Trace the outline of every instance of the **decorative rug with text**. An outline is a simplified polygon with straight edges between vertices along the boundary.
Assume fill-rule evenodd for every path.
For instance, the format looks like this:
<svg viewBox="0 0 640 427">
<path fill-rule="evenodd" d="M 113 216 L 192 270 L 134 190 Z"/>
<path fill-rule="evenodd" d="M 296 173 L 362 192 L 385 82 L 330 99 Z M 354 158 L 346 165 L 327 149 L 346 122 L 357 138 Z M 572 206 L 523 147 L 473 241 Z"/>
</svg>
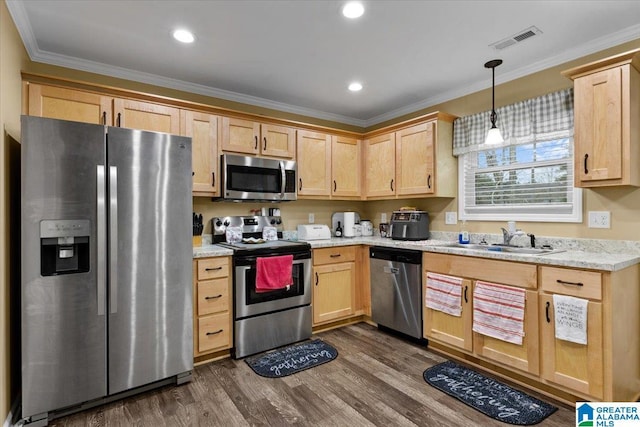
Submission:
<svg viewBox="0 0 640 427">
<path fill-rule="evenodd" d="M 423 378 L 427 383 L 492 418 L 512 425 L 530 425 L 537 424 L 557 410 L 556 407 L 526 394 L 520 391 L 468 368 L 451 361 L 447 361 L 427 369 L 423 374 Z"/>
<path fill-rule="evenodd" d="M 286 376 L 329 362 L 337 357 L 338 353 L 335 348 L 321 340 L 317 339 L 311 341 L 307 341 L 284 347 L 246 358 L 245 361 L 258 375 L 271 378 L 277 378 Z"/>
</svg>

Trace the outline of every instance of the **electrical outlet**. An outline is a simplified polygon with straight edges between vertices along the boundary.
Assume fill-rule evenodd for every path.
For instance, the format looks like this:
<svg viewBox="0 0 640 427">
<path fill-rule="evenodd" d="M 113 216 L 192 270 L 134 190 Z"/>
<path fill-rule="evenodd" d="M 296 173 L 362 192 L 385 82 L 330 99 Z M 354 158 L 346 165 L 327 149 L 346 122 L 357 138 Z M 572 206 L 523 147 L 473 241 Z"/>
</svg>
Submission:
<svg viewBox="0 0 640 427">
<path fill-rule="evenodd" d="M 610 229 L 610 211 L 588 211 L 588 228 L 603 228 Z"/>
<path fill-rule="evenodd" d="M 315 221 L 315 217 L 314 213 L 309 213 L 308 218 L 308 222 L 309 224 L 313 224 Z"/>
<path fill-rule="evenodd" d="M 457 224 L 457 212 L 445 212 L 445 224 L 448 225 L 453 225 Z"/>
<path fill-rule="evenodd" d="M 385 213 L 381 213 L 381 223 L 386 223 L 387 221 L 387 214 Z"/>
</svg>

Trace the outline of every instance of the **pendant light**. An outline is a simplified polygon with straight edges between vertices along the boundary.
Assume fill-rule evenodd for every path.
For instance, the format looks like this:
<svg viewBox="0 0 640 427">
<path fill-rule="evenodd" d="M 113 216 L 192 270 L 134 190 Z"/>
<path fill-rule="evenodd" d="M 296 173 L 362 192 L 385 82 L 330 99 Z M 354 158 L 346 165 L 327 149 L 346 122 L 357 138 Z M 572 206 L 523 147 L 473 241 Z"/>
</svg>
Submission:
<svg viewBox="0 0 640 427">
<path fill-rule="evenodd" d="M 490 116 L 491 126 L 487 134 L 485 141 L 485 145 L 493 145 L 502 143 L 504 140 L 499 129 L 496 125 L 497 115 L 495 111 L 495 68 L 504 62 L 500 59 L 497 59 L 486 62 L 484 65 L 485 68 L 492 68 L 492 108 Z"/>
</svg>

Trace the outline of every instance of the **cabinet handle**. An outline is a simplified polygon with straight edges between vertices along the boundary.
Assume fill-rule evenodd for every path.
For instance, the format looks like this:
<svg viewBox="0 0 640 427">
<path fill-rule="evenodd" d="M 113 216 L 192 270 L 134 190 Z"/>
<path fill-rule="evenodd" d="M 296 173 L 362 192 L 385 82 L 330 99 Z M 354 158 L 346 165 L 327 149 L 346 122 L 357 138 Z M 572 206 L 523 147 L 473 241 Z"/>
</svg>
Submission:
<svg viewBox="0 0 640 427">
<path fill-rule="evenodd" d="M 205 268 L 205 271 L 214 271 L 221 270 L 222 268 L 222 266 L 218 266 L 220 267 L 210 268 Z"/>
<path fill-rule="evenodd" d="M 107 123 L 107 117 L 106 112 L 105 110 L 102 114 L 102 117 L 103 125 L 106 125 Z"/>
<path fill-rule="evenodd" d="M 266 150 L 267 148 L 267 138 L 265 137 L 263 137 L 264 143 L 263 150 Z"/>
<path fill-rule="evenodd" d="M 195 176 L 195 172 L 193 170 L 192 172 L 192 176 Z"/>
<path fill-rule="evenodd" d="M 336 258 L 341 256 L 341 254 L 332 254 L 331 253 L 330 258 Z"/>
<path fill-rule="evenodd" d="M 303 190 L 302 189 L 302 180 L 303 179 L 299 178 L 299 191 Z"/>
<path fill-rule="evenodd" d="M 212 172 L 212 187 L 215 187 L 215 172 Z"/>
<path fill-rule="evenodd" d="M 394 185 L 393 187 L 394 182 L 394 179 L 392 179 L 390 183 L 390 187 L 391 191 L 394 191 Z"/>
<path fill-rule="evenodd" d="M 558 279 L 555 281 L 559 284 L 568 285 L 579 286 L 583 286 L 585 285 L 581 282 L 571 282 Z"/>
<path fill-rule="evenodd" d="M 318 286 L 319 277 L 317 271 L 315 274 L 316 281 L 315 279 L 315 286 Z"/>
<path fill-rule="evenodd" d="M 464 299 L 465 303 L 468 303 L 468 286 L 465 286 L 464 293 Z"/>
<path fill-rule="evenodd" d="M 258 148 L 258 136 L 254 136 L 255 140 L 255 144 L 254 149 L 257 150 Z"/>
<path fill-rule="evenodd" d="M 206 295 L 205 300 L 217 299 L 223 296 L 221 295 L 223 294 L 219 294 L 215 296 L 207 296 Z"/>
<path fill-rule="evenodd" d="M 337 184 L 335 180 L 333 181 L 334 187 L 334 193 L 337 189 Z"/>
<path fill-rule="evenodd" d="M 218 331 L 214 332 L 207 332 L 206 335 L 208 336 L 220 334 L 222 331 L 223 333 L 223 329 L 219 329 Z"/>
<path fill-rule="evenodd" d="M 428 188 L 431 189 L 431 176 L 429 173 L 428 178 Z"/>
<path fill-rule="evenodd" d="M 546 306 L 545 311 L 547 324 L 551 322 L 550 317 L 550 310 L 549 312 L 550 306 L 550 302 L 546 302 Z"/>
<path fill-rule="evenodd" d="M 585 154 L 584 159 L 584 173 L 587 174 L 589 173 L 587 166 L 587 162 L 589 155 L 587 154 Z"/>
<path fill-rule="evenodd" d="M 118 113 L 117 118 L 116 125 L 117 127 L 121 127 L 121 113 Z"/>
</svg>

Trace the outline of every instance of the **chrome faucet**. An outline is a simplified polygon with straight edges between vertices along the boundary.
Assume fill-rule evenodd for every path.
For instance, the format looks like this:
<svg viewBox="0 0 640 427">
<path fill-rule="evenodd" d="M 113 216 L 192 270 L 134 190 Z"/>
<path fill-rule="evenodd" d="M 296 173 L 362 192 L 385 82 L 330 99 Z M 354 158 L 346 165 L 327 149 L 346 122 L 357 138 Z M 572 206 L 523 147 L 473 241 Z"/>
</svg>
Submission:
<svg viewBox="0 0 640 427">
<path fill-rule="evenodd" d="M 512 238 L 516 236 L 525 235 L 526 233 L 519 229 L 514 232 L 510 232 L 506 229 L 505 228 L 501 228 L 503 235 L 503 245 L 511 245 L 511 242 Z"/>
</svg>

